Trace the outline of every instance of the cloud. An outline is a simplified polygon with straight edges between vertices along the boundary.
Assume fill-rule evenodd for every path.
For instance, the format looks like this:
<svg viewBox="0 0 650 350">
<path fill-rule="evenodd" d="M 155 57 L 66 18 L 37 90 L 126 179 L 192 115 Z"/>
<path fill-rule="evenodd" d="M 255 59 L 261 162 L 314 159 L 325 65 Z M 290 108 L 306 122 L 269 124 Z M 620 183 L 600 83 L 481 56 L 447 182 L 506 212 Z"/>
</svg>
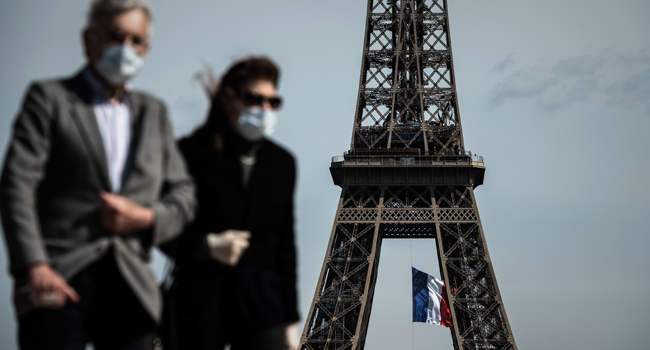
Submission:
<svg viewBox="0 0 650 350">
<path fill-rule="evenodd" d="M 557 77 L 548 74 L 540 69 L 527 69 L 525 70 L 519 70 L 502 81 L 493 90 L 491 100 L 495 105 L 500 105 L 509 99 L 533 97 L 539 96 L 550 88 L 558 83 Z"/>
<path fill-rule="evenodd" d="M 620 52 L 615 50 L 609 49 L 604 51 L 604 54 L 611 60 L 616 62 L 620 64 L 628 65 L 637 67 L 650 65 L 650 47 L 647 47 L 637 52 Z"/>
<path fill-rule="evenodd" d="M 514 52 L 509 55 L 502 61 L 494 65 L 493 70 L 499 72 L 503 72 L 511 66 L 515 66 L 514 59 L 512 58 L 515 54 L 515 52 Z"/>
<path fill-rule="evenodd" d="M 561 60 L 553 66 L 553 72 L 558 75 L 562 75 L 570 77 L 577 77 L 592 76 L 598 72 L 603 66 L 605 62 L 605 58 L 601 56 L 583 55 L 585 56 L 573 57 Z"/>
<path fill-rule="evenodd" d="M 490 91 L 490 104 L 494 109 L 511 100 L 524 99 L 533 100 L 542 111 L 551 112 L 581 102 L 588 101 L 597 97 L 606 102 L 607 107 L 640 108 L 650 109 L 650 76 L 650 47 L 636 52 L 620 52 L 613 50 L 604 50 L 601 54 L 569 57 L 548 65 L 541 65 L 519 69 L 502 80 Z M 508 58 L 495 67 L 507 64 Z"/>
<path fill-rule="evenodd" d="M 645 107 L 650 114 L 650 104 L 649 100 L 650 96 L 650 68 L 649 68 L 635 74 L 630 75 L 623 79 L 615 82 L 606 88 L 605 92 L 607 96 L 606 103 L 609 106 L 620 106 L 629 109 L 639 107 Z"/>
<path fill-rule="evenodd" d="M 541 109 L 545 111 L 551 112 L 565 106 L 568 106 L 577 102 L 590 100 L 593 95 L 598 91 L 598 83 L 596 79 L 592 77 L 586 77 L 584 78 L 578 79 L 568 84 L 564 84 L 557 86 L 555 86 L 539 96 L 537 102 Z"/>
</svg>

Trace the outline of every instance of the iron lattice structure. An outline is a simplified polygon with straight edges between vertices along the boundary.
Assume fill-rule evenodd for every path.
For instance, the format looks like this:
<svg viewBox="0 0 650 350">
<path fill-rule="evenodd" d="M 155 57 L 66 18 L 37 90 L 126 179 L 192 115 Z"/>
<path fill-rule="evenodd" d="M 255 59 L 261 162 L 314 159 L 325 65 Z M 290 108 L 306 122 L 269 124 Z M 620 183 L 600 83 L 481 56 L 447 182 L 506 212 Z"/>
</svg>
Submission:
<svg viewBox="0 0 650 350">
<path fill-rule="evenodd" d="M 376 281 L 382 240 L 390 238 L 436 238 L 441 275 L 446 283 L 453 327 L 451 331 L 455 349 L 517 349 L 506 314 L 490 259 L 474 195 L 474 189 L 482 184 L 485 169 L 482 158 L 465 151 L 456 93 L 446 0 L 368 0 L 368 8 L 360 84 L 351 148 L 342 156 L 334 157 L 330 168 L 335 184 L 341 186 L 342 191 L 324 262 L 299 346 L 300 350 L 364 349 Z"/>
</svg>

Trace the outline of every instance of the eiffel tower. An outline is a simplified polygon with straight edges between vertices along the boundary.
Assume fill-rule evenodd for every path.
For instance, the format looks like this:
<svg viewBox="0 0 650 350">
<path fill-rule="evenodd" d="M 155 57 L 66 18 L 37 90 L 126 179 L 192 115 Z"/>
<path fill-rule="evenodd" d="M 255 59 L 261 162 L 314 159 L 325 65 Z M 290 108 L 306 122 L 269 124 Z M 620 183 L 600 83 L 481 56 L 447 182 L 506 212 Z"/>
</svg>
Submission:
<svg viewBox="0 0 650 350">
<path fill-rule="evenodd" d="M 299 346 L 299 350 L 364 350 L 383 239 L 416 238 L 436 240 L 441 275 L 446 284 L 452 320 L 451 333 L 455 349 L 474 349 L 517 350 L 497 284 L 476 204 L 474 189 L 483 183 L 485 169 L 483 159 L 465 151 L 455 82 L 447 5 L 447 0 L 368 0 L 364 48 L 358 98 L 350 150 L 332 159 L 330 170 L 334 181 L 342 190 L 324 261 Z"/>
</svg>

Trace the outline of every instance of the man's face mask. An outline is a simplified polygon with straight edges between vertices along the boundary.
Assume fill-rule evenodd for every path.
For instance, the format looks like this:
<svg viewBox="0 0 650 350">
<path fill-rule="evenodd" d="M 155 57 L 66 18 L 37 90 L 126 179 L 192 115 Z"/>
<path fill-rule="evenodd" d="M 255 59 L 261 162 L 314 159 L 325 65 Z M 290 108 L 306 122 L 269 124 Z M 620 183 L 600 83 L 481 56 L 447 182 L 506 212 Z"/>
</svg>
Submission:
<svg viewBox="0 0 650 350">
<path fill-rule="evenodd" d="M 135 76 L 141 70 L 144 65 L 144 61 L 130 45 L 113 44 L 105 48 L 101 59 L 95 65 L 96 70 L 110 83 L 114 85 L 121 85 Z"/>
<path fill-rule="evenodd" d="M 237 123 L 237 131 L 246 139 L 252 142 L 260 140 L 264 136 L 269 136 L 274 132 L 277 121 L 277 113 L 273 110 L 266 110 L 260 107 L 256 107 L 245 107 L 242 111 Z"/>
</svg>

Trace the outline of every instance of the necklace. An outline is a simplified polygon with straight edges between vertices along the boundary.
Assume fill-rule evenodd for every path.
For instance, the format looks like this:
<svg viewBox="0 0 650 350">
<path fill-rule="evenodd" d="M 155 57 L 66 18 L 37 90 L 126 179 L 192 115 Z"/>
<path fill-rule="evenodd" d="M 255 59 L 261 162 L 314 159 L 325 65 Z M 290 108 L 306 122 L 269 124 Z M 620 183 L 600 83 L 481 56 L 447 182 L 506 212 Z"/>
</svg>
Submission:
<svg viewBox="0 0 650 350">
<path fill-rule="evenodd" d="M 249 157 L 249 156 L 244 155 L 240 155 L 240 157 L 239 159 L 242 164 L 250 166 L 256 164 L 256 158 L 254 155 Z"/>
</svg>

